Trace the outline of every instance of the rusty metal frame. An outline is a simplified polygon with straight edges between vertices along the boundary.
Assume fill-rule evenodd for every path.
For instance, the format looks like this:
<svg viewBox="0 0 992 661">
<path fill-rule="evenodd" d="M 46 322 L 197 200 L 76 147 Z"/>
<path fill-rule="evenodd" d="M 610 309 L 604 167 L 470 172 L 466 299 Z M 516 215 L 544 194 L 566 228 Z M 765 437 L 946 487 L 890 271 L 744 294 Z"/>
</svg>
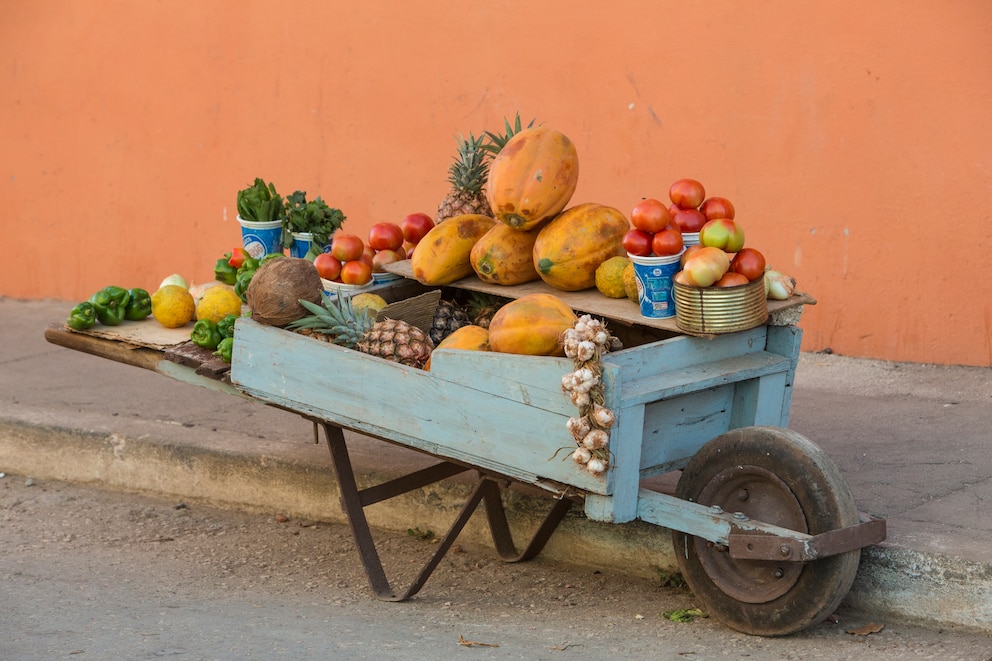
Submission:
<svg viewBox="0 0 992 661">
<path fill-rule="evenodd" d="M 424 585 L 452 545 L 481 502 L 485 505 L 487 520 L 496 550 L 502 560 L 509 562 L 525 561 L 538 555 L 573 504 L 573 499 L 566 497 L 558 498 L 523 550 L 517 551 L 509 526 L 501 496 L 503 486 L 495 478 L 481 474 L 472 493 L 431 556 L 413 581 L 405 590 L 397 591 L 392 588 L 386 575 L 364 511 L 365 507 L 417 489 L 472 469 L 445 461 L 383 483 L 362 489 L 358 488 L 342 428 L 322 422 L 340 492 L 342 509 L 347 517 L 370 586 L 379 600 L 396 602 L 405 601 L 417 593 Z"/>
<path fill-rule="evenodd" d="M 743 530 L 735 526 L 729 534 L 729 553 L 732 558 L 743 560 L 758 560 L 788 562 L 808 562 L 860 549 L 883 541 L 886 537 L 886 523 L 885 519 L 859 512 L 860 523 L 814 535 L 798 535 L 794 537 Z"/>
</svg>

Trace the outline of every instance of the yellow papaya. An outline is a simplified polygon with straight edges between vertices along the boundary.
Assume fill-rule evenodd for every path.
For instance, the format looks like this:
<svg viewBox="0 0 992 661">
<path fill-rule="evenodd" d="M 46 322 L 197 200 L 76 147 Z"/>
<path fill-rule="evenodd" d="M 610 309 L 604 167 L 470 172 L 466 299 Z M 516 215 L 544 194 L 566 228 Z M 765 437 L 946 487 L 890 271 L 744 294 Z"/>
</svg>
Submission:
<svg viewBox="0 0 992 661">
<path fill-rule="evenodd" d="M 442 348 L 475 351 L 489 351 L 489 331 L 477 325 L 467 325 L 457 329 L 441 341 L 434 349 L 435 350 Z M 430 372 L 431 358 L 428 358 L 424 369 Z"/>
<path fill-rule="evenodd" d="M 532 255 L 535 266 L 541 278 L 550 286 L 565 291 L 578 291 L 595 286 L 595 270 L 610 257 L 627 255 L 622 243 L 623 237 L 630 228 L 629 222 L 622 212 L 614 208 L 594 203 L 585 203 L 570 208 L 562 212 L 541 229 L 535 242 Z"/>
<path fill-rule="evenodd" d="M 506 304 L 497 311 L 490 323 L 489 330 L 490 349 L 497 352 L 530 355 L 563 356 L 564 352 L 561 337 L 567 329 L 573 327 L 578 318 L 569 305 L 553 294 L 536 293 L 527 295 Z"/>
<path fill-rule="evenodd" d="M 540 277 L 534 265 L 532 254 L 539 228 L 527 231 L 517 230 L 503 223 L 496 223 L 472 248 L 470 258 L 473 269 L 480 279 L 489 283 L 501 285 L 516 285 L 536 280 Z"/>
<path fill-rule="evenodd" d="M 411 259 L 411 267 L 413 275 L 420 283 L 428 285 L 446 285 L 473 274 L 470 258 L 471 249 L 497 222 L 491 217 L 475 214 L 462 214 L 450 218 L 431 229 L 418 243 Z"/>
<path fill-rule="evenodd" d="M 488 201 L 495 217 L 513 228 L 523 230 L 533 229 L 542 221 L 552 217 L 566 207 L 577 186 L 579 167 L 576 147 L 563 133 L 545 126 L 523 129 L 507 141 L 491 164 L 486 187 Z"/>
</svg>

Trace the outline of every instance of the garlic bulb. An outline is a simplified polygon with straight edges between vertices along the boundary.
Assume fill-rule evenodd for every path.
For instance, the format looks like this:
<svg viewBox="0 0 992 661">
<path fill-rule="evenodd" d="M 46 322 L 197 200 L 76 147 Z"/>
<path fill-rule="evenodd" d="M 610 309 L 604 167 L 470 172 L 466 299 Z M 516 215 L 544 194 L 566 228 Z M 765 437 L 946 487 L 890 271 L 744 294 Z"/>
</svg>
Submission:
<svg viewBox="0 0 992 661">
<path fill-rule="evenodd" d="M 592 429 L 589 419 L 585 416 L 580 417 L 571 417 L 566 424 L 567 428 L 577 442 L 581 441 Z"/>
<path fill-rule="evenodd" d="M 588 463 L 592 459 L 592 455 L 591 451 L 584 447 L 578 447 L 572 454 L 572 458 L 577 464 L 584 465 Z"/>
<path fill-rule="evenodd" d="M 603 429 L 608 429 L 612 427 L 616 421 L 614 413 L 609 409 L 603 406 L 595 405 L 591 415 L 592 421 L 599 427 Z"/>
<path fill-rule="evenodd" d="M 570 399 L 575 406 L 580 408 L 591 405 L 591 399 L 588 392 L 582 392 L 572 391 L 570 394 Z"/>
<path fill-rule="evenodd" d="M 605 462 L 598 458 L 593 457 L 586 462 L 585 465 L 586 469 L 593 475 L 598 477 L 605 473 L 607 467 Z"/>
<path fill-rule="evenodd" d="M 609 437 L 608 433 L 600 429 L 593 429 L 586 434 L 582 441 L 583 446 L 591 450 L 595 450 L 605 447 L 609 441 Z"/>
</svg>

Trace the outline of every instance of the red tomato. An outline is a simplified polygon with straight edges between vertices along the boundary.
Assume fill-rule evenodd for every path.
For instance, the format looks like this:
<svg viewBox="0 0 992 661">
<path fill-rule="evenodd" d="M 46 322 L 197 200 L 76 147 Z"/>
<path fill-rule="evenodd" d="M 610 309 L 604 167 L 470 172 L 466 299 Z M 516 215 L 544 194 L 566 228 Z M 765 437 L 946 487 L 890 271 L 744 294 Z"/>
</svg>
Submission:
<svg viewBox="0 0 992 661">
<path fill-rule="evenodd" d="M 719 197 L 713 197 L 705 199 L 699 209 L 709 221 L 710 220 L 721 218 L 727 218 L 733 220 L 735 216 L 735 209 L 731 202 L 725 198 Z"/>
<path fill-rule="evenodd" d="M 652 234 L 639 229 L 630 229 L 624 236 L 622 240 L 622 244 L 624 248 L 628 253 L 639 256 L 650 256 L 652 251 Z"/>
<path fill-rule="evenodd" d="M 659 256 L 677 255 L 683 250 L 683 240 L 681 232 L 675 229 L 663 229 L 662 231 L 655 233 L 652 239 L 652 251 L 654 255 Z"/>
<path fill-rule="evenodd" d="M 374 273 L 380 273 L 384 272 L 383 265 L 399 261 L 405 260 L 405 254 L 402 248 L 399 250 L 381 250 L 376 253 L 372 260 L 372 269 Z"/>
<path fill-rule="evenodd" d="M 403 245 L 404 235 L 402 228 L 398 224 L 387 222 L 375 223 L 370 229 L 369 235 L 368 246 L 377 251 L 384 250 L 395 250 Z"/>
<path fill-rule="evenodd" d="M 405 241 L 412 244 L 416 244 L 434 227 L 434 223 L 429 215 L 422 213 L 415 213 L 407 216 L 401 221 L 401 226 Z"/>
<path fill-rule="evenodd" d="M 314 264 L 321 278 L 329 280 L 334 280 L 339 277 L 341 271 L 342 265 L 340 261 L 329 253 L 320 253 L 314 260 Z"/>
<path fill-rule="evenodd" d="M 682 232 L 687 232 L 691 233 L 700 231 L 707 221 L 705 216 L 699 210 L 692 208 L 687 209 L 679 209 L 676 213 L 673 219 L 675 224 L 679 226 Z"/>
<path fill-rule="evenodd" d="M 744 276 L 751 282 L 763 276 L 766 265 L 766 261 L 763 255 L 757 250 L 753 248 L 742 248 L 733 259 L 730 266 L 731 270 Z"/>
<path fill-rule="evenodd" d="M 742 274 L 733 271 L 729 271 L 713 284 L 717 287 L 730 287 L 748 284 L 749 280 Z"/>
<path fill-rule="evenodd" d="M 335 234 L 332 239 L 332 245 L 330 254 L 342 262 L 346 262 L 360 258 L 363 252 L 365 247 L 361 238 L 356 235 L 350 234 Z"/>
<path fill-rule="evenodd" d="M 678 180 L 671 185 L 669 192 L 670 200 L 683 209 L 697 209 L 705 199 L 705 191 L 703 185 L 697 180 L 687 178 Z"/>
<path fill-rule="evenodd" d="M 671 221 L 671 215 L 666 207 L 658 200 L 648 198 L 635 205 L 631 213 L 631 224 L 636 228 L 653 234 L 666 228 Z"/>
<path fill-rule="evenodd" d="M 372 278 L 372 267 L 360 259 L 356 260 L 351 260 L 344 263 L 341 268 L 341 281 L 346 284 L 359 285 L 363 285 L 369 282 Z"/>
</svg>

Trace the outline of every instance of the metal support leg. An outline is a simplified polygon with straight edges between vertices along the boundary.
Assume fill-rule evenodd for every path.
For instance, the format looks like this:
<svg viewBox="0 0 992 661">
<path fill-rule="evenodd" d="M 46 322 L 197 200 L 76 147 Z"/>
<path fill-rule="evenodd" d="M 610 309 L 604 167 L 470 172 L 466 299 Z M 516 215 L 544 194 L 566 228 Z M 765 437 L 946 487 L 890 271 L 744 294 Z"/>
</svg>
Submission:
<svg viewBox="0 0 992 661">
<path fill-rule="evenodd" d="M 364 511 L 364 507 L 456 475 L 469 469 L 449 462 L 442 462 L 388 482 L 360 490 L 357 485 L 342 429 L 327 423 L 322 423 L 328 443 L 333 466 L 341 494 L 341 506 L 347 517 L 364 568 L 372 590 L 380 600 L 397 602 L 407 600 L 419 591 L 450 548 L 480 503 L 485 503 L 488 521 L 494 543 L 501 558 L 510 562 L 527 560 L 538 554 L 573 503 L 569 498 L 558 499 L 522 553 L 516 550 L 502 503 L 500 484 L 491 478 L 480 475 L 480 480 L 448 531 L 416 578 L 407 589 L 399 593 L 393 590 L 386 576 Z"/>
</svg>

